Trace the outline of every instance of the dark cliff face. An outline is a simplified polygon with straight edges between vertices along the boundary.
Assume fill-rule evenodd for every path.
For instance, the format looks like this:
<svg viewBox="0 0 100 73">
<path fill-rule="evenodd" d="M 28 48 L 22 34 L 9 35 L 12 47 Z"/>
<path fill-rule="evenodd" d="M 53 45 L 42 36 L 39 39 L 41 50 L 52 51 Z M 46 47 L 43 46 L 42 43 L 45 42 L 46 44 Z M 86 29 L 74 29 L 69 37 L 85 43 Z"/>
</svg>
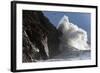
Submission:
<svg viewBox="0 0 100 73">
<path fill-rule="evenodd" d="M 44 60 L 50 58 L 51 58 L 59 53 L 59 48 L 58 50 L 59 42 L 59 36 L 60 32 L 49 22 L 48 18 L 45 17 L 41 11 L 35 11 L 23 10 L 23 62 L 31 62 L 43 59 Z"/>
</svg>

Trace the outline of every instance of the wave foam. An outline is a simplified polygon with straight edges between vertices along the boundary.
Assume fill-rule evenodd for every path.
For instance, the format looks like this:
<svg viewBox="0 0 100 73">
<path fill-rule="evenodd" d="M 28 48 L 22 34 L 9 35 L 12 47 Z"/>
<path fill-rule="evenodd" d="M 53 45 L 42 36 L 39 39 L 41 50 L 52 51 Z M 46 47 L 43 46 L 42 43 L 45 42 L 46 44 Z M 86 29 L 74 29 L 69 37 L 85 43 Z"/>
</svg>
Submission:
<svg viewBox="0 0 100 73">
<path fill-rule="evenodd" d="M 87 38 L 87 32 L 83 29 L 74 24 L 70 22 L 69 21 L 68 17 L 64 15 L 64 16 L 60 21 L 57 28 L 59 30 L 62 32 L 62 36 L 60 38 L 61 41 L 60 48 L 63 48 L 69 45 L 70 46 L 75 48 L 79 50 L 89 50 L 90 49 L 88 44 L 87 43 L 88 39 Z"/>
</svg>

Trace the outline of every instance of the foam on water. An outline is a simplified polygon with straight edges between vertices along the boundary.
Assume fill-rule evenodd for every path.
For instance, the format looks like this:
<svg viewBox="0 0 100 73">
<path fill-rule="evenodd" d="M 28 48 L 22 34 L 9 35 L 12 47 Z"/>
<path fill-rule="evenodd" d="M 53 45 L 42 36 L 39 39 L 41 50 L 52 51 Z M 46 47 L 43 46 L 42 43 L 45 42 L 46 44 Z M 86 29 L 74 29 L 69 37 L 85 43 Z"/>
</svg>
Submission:
<svg viewBox="0 0 100 73">
<path fill-rule="evenodd" d="M 90 50 L 90 48 L 87 42 L 88 40 L 87 36 L 87 32 L 83 29 L 74 24 L 70 22 L 69 23 L 69 19 L 68 16 L 66 16 L 64 15 L 61 20 L 60 20 L 58 25 L 57 28 L 59 30 L 62 32 L 62 36 L 60 37 L 61 45 L 60 43 L 60 48 L 62 48 L 68 46 L 68 45 L 75 48 L 79 50 Z"/>
</svg>

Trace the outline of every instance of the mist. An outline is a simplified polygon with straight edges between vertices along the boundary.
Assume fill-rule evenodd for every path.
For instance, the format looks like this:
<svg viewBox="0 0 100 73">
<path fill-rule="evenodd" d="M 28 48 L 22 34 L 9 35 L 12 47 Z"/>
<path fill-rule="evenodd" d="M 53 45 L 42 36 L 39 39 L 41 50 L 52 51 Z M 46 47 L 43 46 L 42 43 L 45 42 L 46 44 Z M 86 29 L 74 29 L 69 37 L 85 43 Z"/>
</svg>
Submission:
<svg viewBox="0 0 100 73">
<path fill-rule="evenodd" d="M 71 22 L 69 22 L 69 20 L 68 16 L 66 16 L 64 15 L 61 20 L 60 20 L 58 25 L 57 28 L 58 30 L 62 32 L 62 36 L 58 39 L 60 39 L 60 47 L 59 45 L 60 50 L 62 50 L 66 48 L 66 49 L 71 50 L 90 50 L 90 47 L 88 43 L 87 44 L 88 40 L 87 32 L 83 29 L 79 27 L 75 24 Z M 71 49 L 68 49 L 69 48 Z"/>
</svg>

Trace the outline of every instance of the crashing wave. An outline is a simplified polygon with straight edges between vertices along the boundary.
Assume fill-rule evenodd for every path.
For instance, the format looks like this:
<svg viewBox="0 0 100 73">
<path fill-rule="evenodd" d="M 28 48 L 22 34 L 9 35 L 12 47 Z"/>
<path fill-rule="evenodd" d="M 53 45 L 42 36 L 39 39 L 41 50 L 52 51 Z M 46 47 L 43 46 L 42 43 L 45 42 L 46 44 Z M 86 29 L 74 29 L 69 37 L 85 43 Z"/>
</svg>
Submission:
<svg viewBox="0 0 100 73">
<path fill-rule="evenodd" d="M 87 42 L 88 41 L 87 36 L 87 32 L 83 29 L 74 24 L 70 22 L 69 23 L 69 18 L 68 17 L 64 15 L 60 21 L 57 27 L 57 29 L 61 31 L 62 32 L 62 36 L 60 38 L 61 44 L 60 45 L 60 49 L 62 49 L 69 46 L 74 48 L 78 50 L 90 50 L 90 48 Z"/>
</svg>

